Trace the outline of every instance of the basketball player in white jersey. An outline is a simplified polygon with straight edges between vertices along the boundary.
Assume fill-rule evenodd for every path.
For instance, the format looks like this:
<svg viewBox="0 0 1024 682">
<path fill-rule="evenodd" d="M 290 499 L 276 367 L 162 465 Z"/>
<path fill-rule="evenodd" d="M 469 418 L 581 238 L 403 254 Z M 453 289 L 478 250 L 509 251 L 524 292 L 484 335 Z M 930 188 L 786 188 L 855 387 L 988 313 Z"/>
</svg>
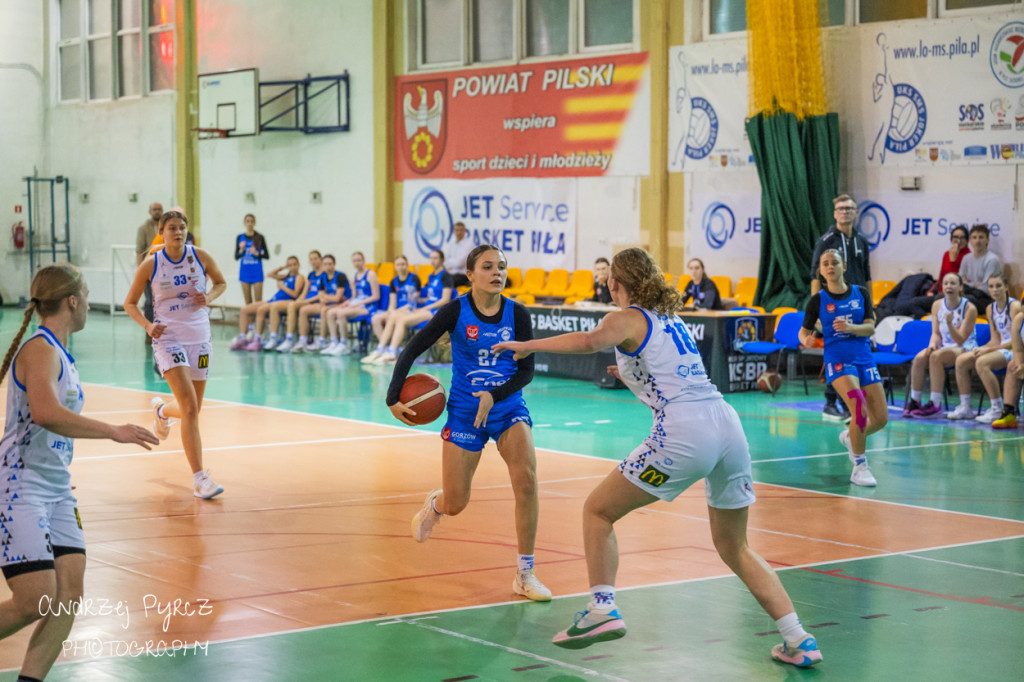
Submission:
<svg viewBox="0 0 1024 682">
<path fill-rule="evenodd" d="M 193 474 L 194 496 L 209 499 L 223 492 L 223 488 L 215 483 L 203 467 L 198 417 L 205 389 L 212 349 L 208 305 L 226 289 L 226 280 L 210 254 L 186 243 L 187 219 L 181 211 L 169 211 L 161 216 L 159 228 L 166 247 L 145 259 L 138 268 L 124 303 L 124 309 L 153 339 L 153 353 L 158 369 L 171 388 L 175 400 L 167 404 L 157 396 L 152 401 L 155 413 L 154 430 L 161 441 L 168 437 L 171 418 L 181 419 L 182 445 Z M 151 285 L 154 302 L 154 320 L 146 320 L 137 303 L 148 281 Z M 213 286 L 207 291 L 207 277 Z"/>
<path fill-rule="evenodd" d="M 6 419 L 0 446 L 0 478 L 4 489 L 0 494 L 0 566 L 13 597 L 0 603 L 0 640 L 37 621 L 18 679 L 35 682 L 45 678 L 70 631 L 74 618 L 73 603 L 81 599 L 86 561 L 84 535 L 69 474 L 74 438 L 103 438 L 148 448 L 159 440 L 143 427 L 130 424 L 116 426 L 81 416 L 84 398 L 73 356 L 67 351 L 71 335 L 83 329 L 87 318 L 89 292 L 79 269 L 67 263 L 56 263 L 39 269 L 31 285 L 31 298 L 21 326 L 6 353 L 0 372 L 0 384 L 11 372 L 7 388 Z M 23 345 L 19 346 L 34 313 L 40 315 L 40 327 Z"/>
<path fill-rule="evenodd" d="M 631 247 L 614 256 L 609 287 L 614 303 L 623 310 L 608 313 L 594 330 L 520 342 L 507 341 L 494 345 L 492 351 L 513 350 L 516 360 L 538 351 L 565 353 L 591 353 L 615 347 L 617 366 L 608 370 L 618 377 L 653 411 L 654 425 L 649 435 L 589 496 L 584 507 L 584 540 L 592 598 L 584 611 L 578 615 L 573 625 L 555 636 L 552 643 L 565 648 L 576 649 L 624 636 L 627 629 L 615 603 L 615 581 L 618 565 L 618 553 L 613 524 L 630 512 L 661 499 L 670 501 L 704 477 L 713 542 L 721 558 L 741 579 L 776 623 L 785 641 L 771 649 L 774 659 L 801 667 L 812 666 L 822 659 L 815 639 L 803 629 L 791 601 L 773 569 L 748 546 L 746 538 L 748 508 L 754 501 L 749 448 L 738 417 L 708 378 L 694 340 L 675 312 L 679 306 L 679 293 L 667 284 L 660 269 L 646 251 Z"/>
</svg>

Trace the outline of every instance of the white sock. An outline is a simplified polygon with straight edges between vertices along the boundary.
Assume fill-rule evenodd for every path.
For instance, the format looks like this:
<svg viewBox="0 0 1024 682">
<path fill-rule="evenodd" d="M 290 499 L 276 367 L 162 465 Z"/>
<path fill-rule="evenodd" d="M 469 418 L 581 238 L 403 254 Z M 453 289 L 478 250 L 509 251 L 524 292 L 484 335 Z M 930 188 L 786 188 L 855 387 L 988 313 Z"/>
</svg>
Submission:
<svg viewBox="0 0 1024 682">
<path fill-rule="evenodd" d="M 337 344 L 338 342 L 338 338 L 335 336 L 331 336 L 330 339 L 330 343 L 333 344 Z"/>
<path fill-rule="evenodd" d="M 931 392 L 929 400 L 936 406 L 940 405 L 942 402 L 942 392 Z"/>
<path fill-rule="evenodd" d="M 387 352 L 392 355 L 397 355 L 398 350 L 397 346 L 390 346 L 387 348 Z"/>
<path fill-rule="evenodd" d="M 201 470 L 193 474 L 194 478 L 194 484 L 198 485 L 207 477 L 205 470 Z"/>
<path fill-rule="evenodd" d="M 165 404 L 160 404 L 160 405 L 157 409 L 156 415 L 157 413 L 158 418 L 163 419 L 168 419 L 164 416 L 164 412 Z"/>
<path fill-rule="evenodd" d="M 382 345 L 378 345 L 375 350 L 378 354 L 385 352 L 386 348 L 386 347 Z"/>
<path fill-rule="evenodd" d="M 911 399 L 917 402 L 920 402 L 922 397 L 922 391 L 918 390 L 911 390 Z"/>
<path fill-rule="evenodd" d="M 790 644 L 799 644 L 809 636 L 795 612 L 792 612 L 776 620 L 777 627 L 784 640 Z"/>
<path fill-rule="evenodd" d="M 534 568 L 534 554 L 517 554 L 517 568 L 519 572 L 530 571 Z"/>
<path fill-rule="evenodd" d="M 991 400 L 992 407 L 1000 411 L 1004 408 L 1004 402 L 1003 398 L 997 398 Z"/>
<path fill-rule="evenodd" d="M 970 398 L 971 398 L 970 394 L 960 394 L 960 405 L 966 407 L 970 408 Z"/>
<path fill-rule="evenodd" d="M 287 334 L 286 339 L 288 341 L 294 341 L 295 335 L 293 334 Z"/>
<path fill-rule="evenodd" d="M 610 610 L 615 608 L 615 587 L 611 585 L 593 585 L 590 590 L 592 597 L 588 605 L 588 609 L 592 607 L 603 610 Z"/>
<path fill-rule="evenodd" d="M 440 516 L 444 516 L 444 514 L 443 514 L 437 510 L 436 505 L 436 497 L 434 497 L 431 502 L 431 506 L 432 510 L 436 515 Z"/>
<path fill-rule="evenodd" d="M 248 327 L 248 331 L 251 332 L 255 330 L 255 324 L 249 324 Z"/>
</svg>

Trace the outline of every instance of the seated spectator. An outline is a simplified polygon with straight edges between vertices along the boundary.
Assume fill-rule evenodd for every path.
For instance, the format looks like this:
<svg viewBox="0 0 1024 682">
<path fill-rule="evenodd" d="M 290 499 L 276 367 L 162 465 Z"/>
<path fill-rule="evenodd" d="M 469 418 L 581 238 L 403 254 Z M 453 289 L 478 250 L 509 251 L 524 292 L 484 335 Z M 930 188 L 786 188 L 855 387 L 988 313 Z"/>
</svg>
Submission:
<svg viewBox="0 0 1024 682">
<path fill-rule="evenodd" d="M 984 310 L 993 302 L 987 291 L 987 284 L 990 276 L 1003 274 L 1003 265 L 996 254 L 988 250 L 990 235 L 987 225 L 983 224 L 975 224 L 970 231 L 970 247 L 971 253 L 965 256 L 961 262 L 959 273 L 964 285 L 964 295 L 980 310 Z"/>
<path fill-rule="evenodd" d="M 612 298 L 608 286 L 608 280 L 610 272 L 610 264 L 607 258 L 600 257 L 595 260 L 594 267 L 594 294 L 590 300 L 594 302 L 605 304 L 612 304 Z"/>
<path fill-rule="evenodd" d="M 468 234 L 466 224 L 457 221 L 453 226 L 452 233 L 444 247 L 446 268 L 451 276 L 455 287 L 464 286 L 469 286 L 469 281 L 466 272 L 466 261 L 469 254 L 475 247 L 474 241 Z"/>
<path fill-rule="evenodd" d="M 703 262 L 698 258 L 693 258 L 688 262 L 687 267 L 691 277 L 691 281 L 684 290 L 681 302 L 685 309 L 725 310 L 726 308 L 721 298 L 717 287 L 711 279 L 705 275 L 705 268 Z"/>
<path fill-rule="evenodd" d="M 961 263 L 965 255 L 971 253 L 968 244 L 968 233 L 967 226 L 961 224 L 953 228 L 950 239 L 950 248 L 943 255 L 940 267 L 940 272 L 932 287 L 926 292 L 930 295 L 938 295 L 943 277 L 950 272 L 960 272 Z"/>
<path fill-rule="evenodd" d="M 991 424 L 994 429 L 1012 429 L 1018 426 L 1018 418 L 1017 404 L 1019 400 L 1022 382 L 1024 378 L 1024 331 L 1024 310 L 1015 316 L 1011 324 L 1011 340 L 1012 350 L 1011 357 L 1004 380 L 1004 404 L 1001 416 Z"/>
</svg>

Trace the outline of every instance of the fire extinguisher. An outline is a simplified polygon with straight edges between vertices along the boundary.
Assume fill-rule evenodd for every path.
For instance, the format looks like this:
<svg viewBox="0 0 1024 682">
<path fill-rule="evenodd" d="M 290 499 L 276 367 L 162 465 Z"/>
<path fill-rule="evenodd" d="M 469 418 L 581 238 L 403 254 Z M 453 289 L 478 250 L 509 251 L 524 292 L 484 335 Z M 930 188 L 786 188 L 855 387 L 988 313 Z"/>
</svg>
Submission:
<svg viewBox="0 0 1024 682">
<path fill-rule="evenodd" d="M 12 238 L 15 249 L 22 249 L 25 245 L 25 229 L 22 222 L 18 220 L 12 227 Z"/>
</svg>

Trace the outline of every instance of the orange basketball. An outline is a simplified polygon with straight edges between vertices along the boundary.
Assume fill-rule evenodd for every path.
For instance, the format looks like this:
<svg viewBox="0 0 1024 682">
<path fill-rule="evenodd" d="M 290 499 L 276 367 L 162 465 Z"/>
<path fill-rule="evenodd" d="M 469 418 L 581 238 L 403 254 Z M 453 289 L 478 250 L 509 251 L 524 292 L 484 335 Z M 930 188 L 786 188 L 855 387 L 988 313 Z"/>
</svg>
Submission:
<svg viewBox="0 0 1024 682">
<path fill-rule="evenodd" d="M 762 392 L 769 393 L 773 393 L 778 390 L 782 383 L 782 377 L 776 372 L 768 370 L 761 373 L 757 380 L 757 386 Z"/>
<path fill-rule="evenodd" d="M 432 376 L 420 373 L 408 376 L 403 385 L 400 395 L 400 402 L 415 411 L 416 415 L 406 415 L 409 420 L 417 424 L 427 424 L 437 419 L 444 411 L 446 404 L 446 396 L 444 388 L 438 380 Z"/>
</svg>

